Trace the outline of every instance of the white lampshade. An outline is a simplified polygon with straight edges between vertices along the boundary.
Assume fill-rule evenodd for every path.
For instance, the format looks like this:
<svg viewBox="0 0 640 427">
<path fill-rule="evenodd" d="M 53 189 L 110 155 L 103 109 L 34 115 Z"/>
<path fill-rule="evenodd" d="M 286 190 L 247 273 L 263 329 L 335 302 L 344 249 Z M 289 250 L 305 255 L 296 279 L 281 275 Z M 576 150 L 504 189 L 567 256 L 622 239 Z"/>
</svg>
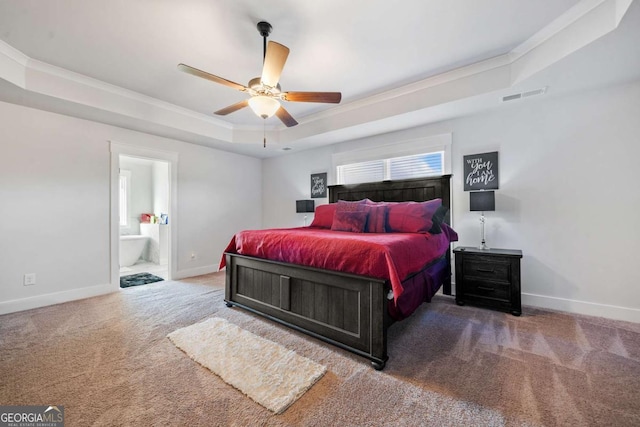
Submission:
<svg viewBox="0 0 640 427">
<path fill-rule="evenodd" d="M 280 107 L 280 103 L 276 99 L 266 96 L 255 96 L 250 98 L 248 102 L 250 107 L 256 114 L 264 119 L 268 118 L 274 115 Z"/>
</svg>

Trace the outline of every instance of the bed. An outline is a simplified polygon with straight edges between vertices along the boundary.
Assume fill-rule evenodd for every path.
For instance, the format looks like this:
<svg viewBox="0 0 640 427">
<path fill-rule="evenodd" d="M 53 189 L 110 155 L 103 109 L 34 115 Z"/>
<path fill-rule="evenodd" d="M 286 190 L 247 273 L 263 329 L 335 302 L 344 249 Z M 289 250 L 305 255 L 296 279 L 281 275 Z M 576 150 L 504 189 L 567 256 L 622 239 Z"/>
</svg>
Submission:
<svg viewBox="0 0 640 427">
<path fill-rule="evenodd" d="M 375 369 L 382 370 L 387 362 L 387 330 L 392 323 L 409 315 L 422 301 L 428 301 L 441 287 L 445 295 L 451 295 L 450 242 L 458 239 L 454 231 L 443 224 L 442 236 L 434 235 L 429 239 L 438 252 L 424 260 L 419 271 L 401 271 L 395 280 L 376 273 L 378 278 L 355 269 L 358 274 L 296 263 L 264 258 L 268 255 L 250 256 L 239 252 L 234 236 L 223 256 L 222 266 L 226 267 L 225 301 L 228 307 L 237 306 L 369 359 Z M 376 202 L 425 202 L 441 198 L 443 206 L 450 206 L 450 175 L 438 177 L 348 185 L 329 186 L 329 202 L 369 200 Z M 309 240 L 321 243 L 331 233 L 306 227 L 297 229 L 282 230 L 281 240 L 302 233 Z M 361 240 L 393 240 L 393 236 L 370 235 Z M 343 238 L 351 240 L 360 245 L 358 233 L 343 233 Z M 413 250 L 400 252 L 400 258 L 409 258 L 409 252 L 420 252 Z M 448 212 L 443 219 L 444 224 L 450 224 Z M 267 236 L 272 230 L 256 231 Z M 406 239 L 419 237 L 405 235 L 397 237 Z M 403 296 L 397 296 L 403 289 L 408 289 Z M 281 245 L 288 247 L 287 240 L 282 240 Z M 261 248 L 260 244 L 252 245 Z"/>
</svg>

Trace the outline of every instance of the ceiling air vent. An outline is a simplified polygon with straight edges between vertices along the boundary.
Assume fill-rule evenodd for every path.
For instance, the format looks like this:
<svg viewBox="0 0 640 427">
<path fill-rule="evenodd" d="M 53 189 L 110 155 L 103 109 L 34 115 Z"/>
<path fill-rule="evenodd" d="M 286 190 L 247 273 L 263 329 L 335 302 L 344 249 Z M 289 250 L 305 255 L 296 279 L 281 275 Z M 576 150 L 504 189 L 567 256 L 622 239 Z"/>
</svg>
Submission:
<svg viewBox="0 0 640 427">
<path fill-rule="evenodd" d="M 522 95 L 521 93 L 517 93 L 519 94 L 516 94 L 505 96 L 502 98 L 503 103 L 504 102 L 519 99 L 523 96 Z"/>
<path fill-rule="evenodd" d="M 509 95 L 502 97 L 502 102 L 512 101 L 515 100 L 529 97 L 534 96 L 541 95 L 545 93 L 547 89 L 547 87 L 543 87 L 543 88 L 538 89 L 520 93 Z"/>
</svg>

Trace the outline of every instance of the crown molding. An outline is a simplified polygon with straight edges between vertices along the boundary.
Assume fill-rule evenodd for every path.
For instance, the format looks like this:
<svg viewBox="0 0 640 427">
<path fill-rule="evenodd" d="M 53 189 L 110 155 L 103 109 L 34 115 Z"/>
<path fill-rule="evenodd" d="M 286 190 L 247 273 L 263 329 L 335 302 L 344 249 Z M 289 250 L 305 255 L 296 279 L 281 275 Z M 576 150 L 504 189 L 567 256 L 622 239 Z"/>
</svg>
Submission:
<svg viewBox="0 0 640 427">
<path fill-rule="evenodd" d="M 0 39 L 0 55 L 1 55 L 16 62 L 16 63 L 25 67 L 27 66 L 27 63 L 30 58 L 26 55 Z"/>
<path fill-rule="evenodd" d="M 0 77 L 21 88 L 24 89 L 26 83 L 25 70 L 29 57 L 24 54 L 3 41 L 0 40 Z"/>
<path fill-rule="evenodd" d="M 546 68 L 566 56 L 616 28 L 633 0 L 583 0 L 577 4 L 525 41 L 507 53 L 502 55 L 462 67 L 368 97 L 337 106 L 328 110 L 301 117 L 297 122 L 304 124 L 315 120 L 324 119 L 369 105 L 399 97 L 478 74 L 497 69 L 504 66 L 513 67 L 516 62 L 534 51 L 554 42 L 554 37 L 570 29 L 573 24 L 587 18 L 589 14 L 597 8 L 604 5 L 596 19 L 605 23 L 601 28 L 594 26 L 590 34 L 581 34 L 573 40 L 573 45 L 570 50 L 565 49 L 562 56 L 552 61 L 539 61 L 538 69 Z M 612 7 L 615 11 L 616 21 L 607 22 Z"/>
<path fill-rule="evenodd" d="M 233 126 L 227 122 L 215 118 L 180 106 L 127 89 L 81 74 L 50 64 L 34 59 L 28 58 L 27 68 L 49 75 L 53 76 L 85 86 L 125 98 L 183 115 L 187 116 L 229 129 L 232 129 Z"/>
<path fill-rule="evenodd" d="M 616 29 L 633 0 L 583 0 L 516 48 L 511 53 L 512 85 L 519 83 L 589 44 Z"/>
<path fill-rule="evenodd" d="M 572 24 L 580 19 L 597 7 L 606 2 L 610 2 L 612 0 L 583 0 L 575 5 L 563 14 L 540 30 L 524 42 L 513 49 L 509 54 L 512 59 L 512 63 L 535 48 L 541 45 L 554 36 L 564 30 Z"/>
<path fill-rule="evenodd" d="M 413 94 L 417 92 L 432 88 L 486 72 L 498 69 L 502 67 L 510 65 L 511 61 L 508 54 L 504 54 L 496 57 L 485 60 L 420 80 L 397 88 L 392 89 L 364 98 L 339 105 L 328 110 L 301 117 L 298 121 L 301 125 L 321 119 L 325 119 L 369 106 L 375 104 L 384 103 L 394 99 Z"/>
</svg>

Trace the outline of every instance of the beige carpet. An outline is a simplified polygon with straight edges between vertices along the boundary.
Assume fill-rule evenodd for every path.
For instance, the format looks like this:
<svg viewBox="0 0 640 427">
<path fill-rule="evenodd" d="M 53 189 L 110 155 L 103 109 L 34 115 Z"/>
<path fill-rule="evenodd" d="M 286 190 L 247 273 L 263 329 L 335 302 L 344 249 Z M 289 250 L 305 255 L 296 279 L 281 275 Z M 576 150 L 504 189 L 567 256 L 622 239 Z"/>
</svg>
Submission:
<svg viewBox="0 0 640 427">
<path fill-rule="evenodd" d="M 525 308 L 522 318 L 469 306 L 459 307 L 449 298 L 436 298 L 432 304 L 424 304 L 413 316 L 389 328 L 389 361 L 384 371 L 374 371 L 366 360 L 223 303 L 224 274 L 214 274 L 177 282 L 165 282 L 129 288 L 110 295 L 23 312 L 0 316 L 0 405 L 39 404 L 64 405 L 67 426 L 141 426 L 164 425 L 219 426 L 479 426 L 640 426 L 640 325 L 597 318 Z M 167 334 L 215 315 L 327 367 L 326 374 L 280 416 L 261 406 L 189 358 L 166 338 Z"/>
<path fill-rule="evenodd" d="M 215 317 L 170 333 L 168 338 L 195 361 L 219 376 L 227 383 L 233 386 L 266 408 L 278 414 L 284 411 L 326 373 L 326 367 L 298 355 L 293 351 L 242 329 L 223 319 Z"/>
</svg>

